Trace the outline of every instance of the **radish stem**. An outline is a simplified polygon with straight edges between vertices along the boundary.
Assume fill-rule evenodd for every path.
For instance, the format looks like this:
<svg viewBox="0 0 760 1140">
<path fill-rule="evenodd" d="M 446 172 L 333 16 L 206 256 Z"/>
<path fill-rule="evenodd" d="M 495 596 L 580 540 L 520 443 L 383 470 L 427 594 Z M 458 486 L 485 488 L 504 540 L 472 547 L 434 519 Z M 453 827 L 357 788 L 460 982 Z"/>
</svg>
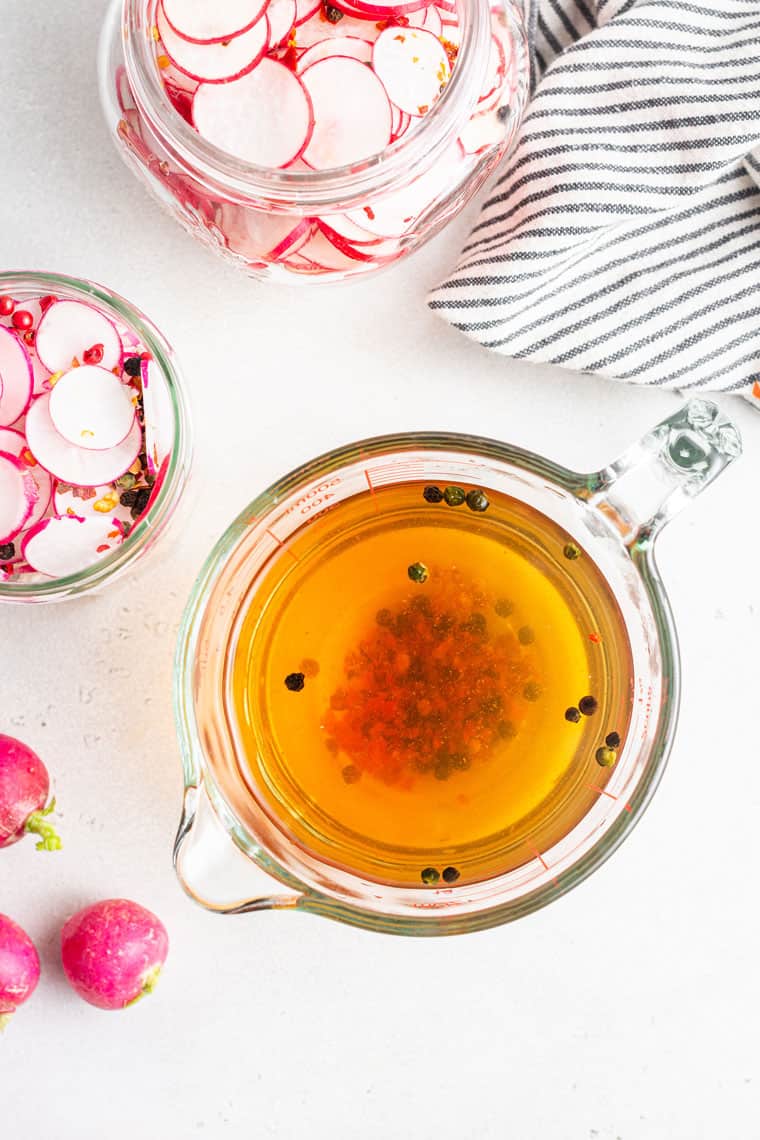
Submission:
<svg viewBox="0 0 760 1140">
<path fill-rule="evenodd" d="M 40 836 L 40 840 L 36 844 L 36 850 L 55 851 L 62 849 L 62 842 L 55 829 L 46 819 L 55 809 L 55 797 L 47 807 L 31 814 L 28 818 L 25 825 L 25 831 Z"/>
</svg>

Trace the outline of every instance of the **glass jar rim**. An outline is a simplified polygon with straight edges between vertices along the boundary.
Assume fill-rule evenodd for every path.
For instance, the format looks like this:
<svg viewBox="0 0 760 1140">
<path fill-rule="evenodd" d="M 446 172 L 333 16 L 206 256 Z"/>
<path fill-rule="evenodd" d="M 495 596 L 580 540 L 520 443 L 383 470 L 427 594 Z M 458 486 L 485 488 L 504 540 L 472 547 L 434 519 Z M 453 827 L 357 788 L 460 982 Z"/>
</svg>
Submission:
<svg viewBox="0 0 760 1140">
<path fill-rule="evenodd" d="M 44 582 L 0 584 L 0 602 L 55 601 L 92 590 L 126 568 L 157 536 L 168 521 L 185 484 L 192 450 L 190 418 L 180 375 L 169 344 L 153 323 L 129 301 L 105 287 L 87 280 L 44 271 L 0 271 L 0 293 L 37 290 L 41 293 L 60 294 L 67 299 L 95 300 L 135 330 L 158 365 L 166 382 L 171 404 L 175 435 L 164 480 L 154 501 L 124 541 L 109 555 L 83 571 Z"/>
<path fill-rule="evenodd" d="M 465 107 L 468 117 L 475 105 L 480 91 L 480 74 L 471 67 L 455 66 L 448 84 L 437 103 L 416 127 L 379 154 L 355 164 L 322 171 L 296 171 L 274 170 L 237 159 L 202 139 L 169 104 L 159 79 L 153 52 L 153 38 L 146 33 L 145 18 L 159 0 L 122 0 L 122 33 L 127 76 L 138 109 L 177 162 L 199 178 L 222 186 L 227 194 L 246 200 L 253 196 L 273 204 L 291 207 L 293 202 L 311 209 L 325 208 L 383 190 L 434 162 L 457 137 Z M 456 61 L 481 58 L 486 69 L 491 36 L 491 12 L 489 0 L 454 0 L 464 30 Z M 519 15 L 511 0 L 504 0 L 516 22 Z"/>
</svg>

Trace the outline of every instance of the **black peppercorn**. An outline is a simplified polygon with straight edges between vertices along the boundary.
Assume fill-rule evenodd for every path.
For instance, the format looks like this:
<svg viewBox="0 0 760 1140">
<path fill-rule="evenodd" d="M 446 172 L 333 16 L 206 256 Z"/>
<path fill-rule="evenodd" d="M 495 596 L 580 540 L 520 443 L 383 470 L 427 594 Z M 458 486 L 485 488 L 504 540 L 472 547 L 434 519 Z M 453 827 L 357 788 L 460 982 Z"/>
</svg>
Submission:
<svg viewBox="0 0 760 1140">
<path fill-rule="evenodd" d="M 333 24 L 339 23 L 343 17 L 343 12 L 331 5 L 326 4 L 324 8 L 324 13 L 327 20 Z"/>
<path fill-rule="evenodd" d="M 579 702 L 578 707 L 581 713 L 585 716 L 591 716 L 597 711 L 598 705 L 597 699 L 590 695 L 588 696 L 584 696 Z"/>
<path fill-rule="evenodd" d="M 577 707 L 569 707 L 565 712 L 565 719 L 571 723 L 578 723 L 581 719 L 581 713 Z"/>
<path fill-rule="evenodd" d="M 621 743 L 621 736 L 616 732 L 611 732 L 606 736 L 605 743 L 610 749 L 617 749 Z"/>
<path fill-rule="evenodd" d="M 141 357 L 129 357 L 124 363 L 124 370 L 128 376 L 135 378 L 141 375 Z"/>
<path fill-rule="evenodd" d="M 0 562 L 7 562 L 15 556 L 15 548 L 13 542 L 10 542 L 0 545 Z"/>
<path fill-rule="evenodd" d="M 443 493 L 438 486 L 426 486 L 423 491 L 423 497 L 425 501 L 431 504 L 437 504 L 443 501 L 444 497 Z"/>
<path fill-rule="evenodd" d="M 292 692 L 299 692 L 303 690 L 305 686 L 305 675 L 301 672 L 289 674 L 285 679 L 285 685 L 288 690 Z"/>
<path fill-rule="evenodd" d="M 452 884 L 460 878 L 460 872 L 454 867 L 446 867 L 442 873 L 443 880 L 448 884 Z"/>
</svg>

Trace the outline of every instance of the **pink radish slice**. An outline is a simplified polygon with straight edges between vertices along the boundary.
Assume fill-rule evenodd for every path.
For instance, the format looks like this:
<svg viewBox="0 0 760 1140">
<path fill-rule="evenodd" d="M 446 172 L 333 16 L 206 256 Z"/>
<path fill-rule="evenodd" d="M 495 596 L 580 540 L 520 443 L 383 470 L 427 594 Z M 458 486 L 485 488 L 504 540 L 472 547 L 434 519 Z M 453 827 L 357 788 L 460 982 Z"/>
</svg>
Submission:
<svg viewBox="0 0 760 1140">
<path fill-rule="evenodd" d="M 35 346 L 41 362 L 53 373 L 70 369 L 74 359 L 82 363 L 85 351 L 97 344 L 103 345 L 102 367 L 110 370 L 121 365 L 123 350 L 119 334 L 110 320 L 92 305 L 79 301 L 61 300 L 51 304 L 42 317 L 36 335 Z"/>
<path fill-rule="evenodd" d="M 55 513 L 60 517 L 72 516 L 88 519 L 104 519 L 123 524 L 131 522 L 131 508 L 120 505 L 121 490 L 113 483 L 91 488 L 76 488 L 60 482 L 55 487 L 54 500 Z"/>
<path fill-rule="evenodd" d="M 296 0 L 271 0 L 266 11 L 266 16 L 269 23 L 269 34 L 270 48 L 277 47 L 287 39 L 296 21 L 297 9 Z"/>
<path fill-rule="evenodd" d="M 331 57 L 314 64 L 302 74 L 301 79 L 311 99 L 314 112 L 314 126 L 311 138 L 303 153 L 304 160 L 315 169 L 324 170 L 357 162 L 383 151 L 390 141 L 392 121 L 391 107 L 382 84 L 370 68 L 354 59 L 342 57 Z"/>
<path fill-rule="evenodd" d="M 393 118 L 392 133 L 394 141 L 403 136 L 406 132 L 411 124 L 412 120 L 411 116 L 393 105 Z"/>
<path fill-rule="evenodd" d="M 25 413 L 31 401 L 33 386 L 33 371 L 31 361 L 28 353 L 16 334 L 3 326 L 0 326 L 0 426 L 5 427 L 12 425 Z"/>
<path fill-rule="evenodd" d="M 256 23 L 266 10 L 267 4 L 266 0 L 224 0 L 213 4 L 206 0 L 163 0 L 164 13 L 168 22 L 177 34 L 192 42 L 201 43 L 210 43 L 226 41 L 246 31 Z"/>
<path fill-rule="evenodd" d="M 171 398 L 167 384 L 160 367 L 152 360 L 143 359 L 141 367 L 142 381 L 146 459 L 150 473 L 154 475 L 171 452 L 174 445 L 174 412 Z"/>
<path fill-rule="evenodd" d="M 98 486 L 113 481 L 126 472 L 140 453 L 143 435 L 136 418 L 127 437 L 116 446 L 106 451 L 95 451 L 75 446 L 63 438 L 57 431 L 52 421 L 49 406 L 52 393 L 37 398 L 27 414 L 26 429 L 28 446 L 37 461 L 56 478 L 77 486 Z"/>
<path fill-rule="evenodd" d="M 380 238 L 359 225 L 345 214 L 327 214 L 317 219 L 318 226 L 324 231 L 325 227 L 333 230 L 354 245 L 375 245 L 381 242 Z"/>
<path fill-rule="evenodd" d="M 298 26 L 320 11 L 322 4 L 322 0 L 296 0 L 296 11 L 295 22 Z"/>
<path fill-rule="evenodd" d="M 201 136 L 220 149 L 244 161 L 271 168 L 283 167 L 300 155 L 309 140 L 313 124 L 313 116 L 310 101 L 299 79 L 282 63 L 266 58 L 253 71 L 239 79 L 223 84 L 200 84 L 193 101 L 193 123 Z"/>
<path fill-rule="evenodd" d="M 220 226 L 226 237 L 227 245 L 230 250 L 249 260 L 261 259 L 268 261 L 306 241 L 312 228 L 309 222 L 296 222 L 292 215 L 283 216 L 240 207 L 232 203 L 225 203 L 222 207 Z"/>
<path fill-rule="evenodd" d="M 415 118 L 425 114 L 440 96 L 441 88 L 449 81 L 451 70 L 447 54 L 439 39 L 430 32 L 422 29 L 390 27 L 381 33 L 373 48 L 373 66 L 377 76 L 384 86 L 392 103 Z"/>
<path fill-rule="evenodd" d="M 380 33 L 376 22 L 369 22 L 365 19 L 353 17 L 347 15 L 335 25 L 322 17 L 321 11 L 301 24 L 297 24 L 295 31 L 295 39 L 297 50 L 306 49 L 321 43 L 326 39 L 348 37 L 366 39 L 373 43 Z"/>
<path fill-rule="evenodd" d="M 10 542 L 23 528 L 27 522 L 38 499 L 38 490 L 26 466 L 15 456 L 6 452 L 0 452 L 0 545 Z"/>
<path fill-rule="evenodd" d="M 130 397 L 130 389 L 108 370 L 96 365 L 84 365 L 63 374 L 58 380 L 50 394 L 49 407 L 51 419 L 56 430 L 69 443 L 88 450 L 109 450 L 124 440 L 131 429 L 135 418 L 135 408 Z"/>
<path fill-rule="evenodd" d="M 0 431 L 0 452 L 4 452 L 21 461 L 28 470 L 37 487 L 38 497 L 29 516 L 24 523 L 24 527 L 28 528 L 36 524 L 44 515 L 50 505 L 53 489 L 53 481 L 48 472 L 38 464 L 30 465 L 25 458 L 28 449 L 25 435 L 20 431 L 3 427 Z"/>
<path fill-rule="evenodd" d="M 25 346 L 32 366 L 33 374 L 33 396 L 49 389 L 48 383 L 50 372 L 41 362 L 36 351 L 33 346 Z M 39 299 L 24 299 L 19 306 L 31 314 L 34 322 L 34 329 L 38 326 L 42 311 Z M 0 317 L 0 322 L 10 327 L 12 323 L 12 314 L 5 317 Z"/>
<path fill-rule="evenodd" d="M 28 531 L 22 544 L 22 555 L 34 570 L 49 577 L 58 578 L 79 572 L 93 565 L 122 543 L 121 535 L 113 538 L 114 526 L 110 518 L 95 518 L 83 519 L 68 516 L 61 518 L 46 519 Z"/>
<path fill-rule="evenodd" d="M 157 27 L 166 53 L 178 69 L 194 79 L 207 82 L 224 82 L 241 76 L 257 65 L 267 51 L 269 44 L 269 25 L 266 15 L 262 16 L 250 29 L 223 42 L 204 44 L 193 43 L 183 38 L 173 31 L 160 6 L 157 13 Z"/>
<path fill-rule="evenodd" d="M 370 63 L 372 58 L 372 44 L 367 40 L 351 36 L 344 36 L 324 39 L 305 51 L 298 62 L 297 69 L 299 74 L 311 65 L 331 56 L 339 56 L 356 59 L 363 63 Z"/>
</svg>

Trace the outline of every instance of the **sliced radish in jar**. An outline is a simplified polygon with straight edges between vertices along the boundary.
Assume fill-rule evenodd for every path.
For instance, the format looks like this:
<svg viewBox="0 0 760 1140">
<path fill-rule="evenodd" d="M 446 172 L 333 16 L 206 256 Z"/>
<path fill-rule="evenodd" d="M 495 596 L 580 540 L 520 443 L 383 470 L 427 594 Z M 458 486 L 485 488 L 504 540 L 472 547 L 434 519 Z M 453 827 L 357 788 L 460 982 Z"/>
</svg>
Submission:
<svg viewBox="0 0 760 1140">
<path fill-rule="evenodd" d="M 28 470 L 37 487 L 38 493 L 38 498 L 32 509 L 30 516 L 24 523 L 24 527 L 28 528 L 36 524 L 44 515 L 51 501 L 53 489 L 53 480 L 47 471 L 34 461 L 28 449 L 26 438 L 23 432 L 15 429 L 4 428 L 0 430 L 0 452 L 4 452 L 21 461 Z"/>
<path fill-rule="evenodd" d="M 392 115 L 389 100 L 382 84 L 370 68 L 354 59 L 339 57 L 331 57 L 314 64 L 302 74 L 301 79 L 311 99 L 314 112 L 314 126 L 311 138 L 302 156 L 313 169 L 324 170 L 360 161 L 383 151 L 391 139 Z"/>
<path fill-rule="evenodd" d="M 25 413 L 31 401 L 33 388 L 33 370 L 29 354 L 16 334 L 7 328 L 0 326 L 0 426 L 5 427 L 12 425 Z"/>
<path fill-rule="evenodd" d="M 347 37 L 365 39 L 373 43 L 379 34 L 379 30 L 375 22 L 369 22 L 365 19 L 347 15 L 337 23 L 328 22 L 319 12 L 301 24 L 297 24 L 295 32 L 295 42 L 298 50 L 306 49 L 321 43 L 326 39 Z"/>
<path fill-rule="evenodd" d="M 391 101 L 402 110 L 415 118 L 426 114 L 439 97 L 451 74 L 448 56 L 439 39 L 431 33 L 422 29 L 391 27 L 381 33 L 373 48 L 373 66 L 376 74 L 384 86 Z"/>
<path fill-rule="evenodd" d="M 295 22 L 298 26 L 320 11 L 322 4 L 322 0 L 296 0 L 296 13 Z"/>
<path fill-rule="evenodd" d="M 119 335 L 111 321 L 90 304 L 78 301 L 60 300 L 50 305 L 42 316 L 35 339 L 35 347 L 41 361 L 51 373 L 68 370 L 75 360 L 82 365 L 86 351 L 100 345 L 102 355 L 99 364 L 109 370 L 121 365 L 123 350 Z"/>
<path fill-rule="evenodd" d="M 271 0 L 266 11 L 266 15 L 269 25 L 269 34 L 270 48 L 275 48 L 287 39 L 295 23 L 297 10 L 296 0 Z"/>
<path fill-rule="evenodd" d="M 51 417 L 49 404 L 52 393 L 37 398 L 29 410 L 26 422 L 26 432 L 29 449 L 37 461 L 56 478 L 77 486 L 97 486 L 114 481 L 128 470 L 140 453 L 142 442 L 142 431 L 136 418 L 127 437 L 115 447 L 105 451 L 95 451 L 76 446 L 64 439 L 56 429 Z"/>
<path fill-rule="evenodd" d="M 338 56 L 355 59 L 365 64 L 371 62 L 372 56 L 372 44 L 367 40 L 352 36 L 340 36 L 325 39 L 305 51 L 298 62 L 297 69 L 299 74 L 306 70 L 309 66 L 329 57 Z"/>
<path fill-rule="evenodd" d="M 212 43 L 228 40 L 248 30 L 265 12 L 267 5 L 266 0 L 225 0 L 212 4 L 207 0 L 163 0 L 164 13 L 168 22 L 176 33 L 188 40 L 198 43 Z"/>
<path fill-rule="evenodd" d="M 385 18 L 406 15 L 428 7 L 430 0 L 392 0 L 352 0 L 347 6 L 355 12 L 366 13 L 367 17 Z M 335 5 L 341 10 L 344 6 L 342 0 Z"/>
<path fill-rule="evenodd" d="M 309 140 L 313 125 L 312 106 L 301 82 L 289 69 L 279 62 L 265 58 L 253 71 L 239 79 L 223 84 L 201 84 L 195 94 L 192 111 L 194 125 L 203 138 L 222 150 L 252 164 L 274 168 L 283 167 L 300 155 Z"/>
<path fill-rule="evenodd" d="M 10 542 L 23 528 L 27 522 L 38 499 L 38 490 L 27 468 L 20 459 L 6 452 L 0 452 L 0 545 Z"/>
<path fill-rule="evenodd" d="M 174 447 L 174 418 L 171 397 L 161 369 L 151 360 L 143 359 L 141 368 L 145 435 L 145 449 L 148 468 L 151 474 L 155 475 Z"/>
<path fill-rule="evenodd" d="M 59 378 L 50 395 L 49 407 L 51 419 L 57 432 L 68 442 L 82 448 L 101 451 L 111 449 L 124 440 L 133 426 L 136 410 L 131 398 L 131 390 L 110 371 L 94 365 L 72 369 Z"/>
<path fill-rule="evenodd" d="M 164 14 L 163 8 L 159 8 L 157 15 L 157 28 L 167 55 L 179 70 L 195 80 L 210 82 L 224 82 L 241 76 L 257 65 L 269 48 L 269 24 L 266 16 L 262 16 L 250 29 L 225 41 L 206 44 L 194 43 L 183 38 L 173 31 Z"/>
<path fill-rule="evenodd" d="M 22 555 L 35 571 L 52 578 L 61 578 L 89 568 L 122 542 L 121 534 L 115 535 L 114 524 L 110 518 L 82 518 L 67 516 L 60 518 L 52 518 L 44 520 L 28 531 L 22 543 Z"/>
</svg>

